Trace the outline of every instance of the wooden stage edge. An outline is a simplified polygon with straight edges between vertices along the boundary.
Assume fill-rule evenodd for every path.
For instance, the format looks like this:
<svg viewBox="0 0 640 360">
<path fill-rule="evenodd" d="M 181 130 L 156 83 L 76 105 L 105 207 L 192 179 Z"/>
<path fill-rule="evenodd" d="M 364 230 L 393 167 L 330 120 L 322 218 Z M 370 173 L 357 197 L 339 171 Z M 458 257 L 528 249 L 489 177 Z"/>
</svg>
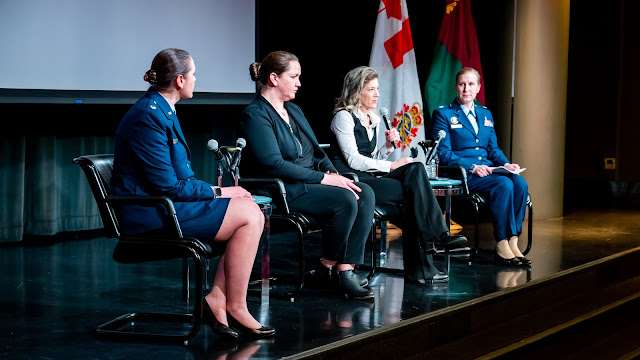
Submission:
<svg viewBox="0 0 640 360">
<path fill-rule="evenodd" d="M 640 246 L 560 272 L 545 278 L 531 281 L 519 286 L 507 289 L 373 330 L 287 357 L 284 359 L 326 359 L 381 358 L 420 358 L 429 354 L 431 360 L 441 355 L 445 358 L 459 351 L 474 358 L 495 354 L 504 354 L 553 335 L 612 309 L 632 302 L 637 303 L 640 298 L 640 291 L 637 285 L 640 281 Z M 491 341 L 493 332 L 499 335 L 499 341 Z"/>
</svg>

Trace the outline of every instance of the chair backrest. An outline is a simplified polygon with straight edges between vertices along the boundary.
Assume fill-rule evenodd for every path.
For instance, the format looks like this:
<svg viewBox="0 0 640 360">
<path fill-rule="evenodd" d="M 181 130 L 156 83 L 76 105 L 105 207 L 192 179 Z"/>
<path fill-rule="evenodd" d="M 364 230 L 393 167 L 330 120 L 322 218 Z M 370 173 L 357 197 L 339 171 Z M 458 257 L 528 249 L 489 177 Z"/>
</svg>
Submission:
<svg viewBox="0 0 640 360">
<path fill-rule="evenodd" d="M 113 168 L 113 163 L 114 159 L 113 154 L 98 154 L 96 155 L 85 155 L 73 159 L 73 162 L 80 165 L 86 176 L 98 207 L 100 212 L 104 227 L 108 237 L 120 237 L 119 226 L 114 209 L 106 201 L 107 197 L 112 194 L 110 182 Z"/>
</svg>

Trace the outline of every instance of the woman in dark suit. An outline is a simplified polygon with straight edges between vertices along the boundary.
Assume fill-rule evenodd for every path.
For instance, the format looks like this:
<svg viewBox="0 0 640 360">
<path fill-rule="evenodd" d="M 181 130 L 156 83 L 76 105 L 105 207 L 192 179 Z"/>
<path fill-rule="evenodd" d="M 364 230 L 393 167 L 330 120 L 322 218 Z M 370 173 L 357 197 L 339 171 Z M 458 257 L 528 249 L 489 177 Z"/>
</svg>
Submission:
<svg viewBox="0 0 640 360">
<path fill-rule="evenodd" d="M 522 224 L 524 219 L 528 194 L 528 183 L 519 175 L 510 173 L 497 175 L 490 167 L 502 166 L 511 171 L 518 172 L 520 166 L 509 161 L 498 146 L 491 112 L 485 106 L 475 106 L 474 101 L 480 89 L 480 75 L 474 68 L 465 67 L 457 73 L 455 86 L 458 95 L 450 105 L 440 107 L 434 110 L 432 118 L 432 134 L 435 138 L 438 132 L 442 130 L 446 132 L 446 137 L 441 141 L 437 150 L 441 162 L 445 165 L 461 166 L 469 172 L 468 181 L 469 190 L 488 196 L 493 219 L 494 235 L 496 242 L 495 263 L 510 266 L 528 265 L 532 262 L 523 256 L 518 247 L 518 237 L 522 232 Z"/>
<path fill-rule="evenodd" d="M 241 128 L 248 143 L 253 145 L 246 148 L 251 161 L 255 162 L 255 167 L 244 167 L 255 175 L 280 178 L 285 184 L 289 207 L 293 210 L 322 221 L 323 256 L 315 274 L 329 282 L 337 284 L 341 292 L 353 299 L 369 299 L 373 297 L 371 290 L 365 287 L 368 281 L 354 271 L 355 265 L 364 262 L 364 246 L 371 228 L 375 201 L 373 192 L 367 184 L 356 183 L 338 174 L 333 165 L 319 145 L 315 135 L 300 108 L 291 102 L 300 86 L 301 67 L 296 55 L 282 51 L 271 52 L 261 63 L 251 63 L 250 73 L 253 80 L 259 83 L 260 92 L 256 98 L 243 112 Z"/>
<path fill-rule="evenodd" d="M 237 321 L 237 327 L 253 337 L 272 336 L 276 330 L 261 325 L 248 311 L 246 300 L 247 288 L 264 223 L 264 216 L 247 191 L 239 187 L 220 188 L 196 179 L 191 167 L 190 152 L 176 114 L 175 104 L 180 100 L 193 97 L 195 65 L 190 55 L 184 50 L 170 48 L 163 50 L 156 55 L 144 78 L 151 86 L 142 98 L 135 103 L 119 124 L 115 139 L 114 162 L 111 185 L 115 195 L 164 195 L 172 200 L 184 234 L 210 241 L 212 245 L 226 242 L 226 251 L 220 258 L 212 290 L 205 298 L 203 319 L 219 337 L 238 338 L 238 333 L 227 325 L 227 314 Z M 123 206 L 116 209 L 124 233 L 131 234 L 162 230 L 164 226 L 154 207 Z"/>
<path fill-rule="evenodd" d="M 331 145 L 331 160 L 340 172 L 352 171 L 357 173 L 361 181 L 371 186 L 376 195 L 376 203 L 385 204 L 403 205 L 403 220 L 397 224 L 403 229 L 403 248 L 404 276 L 406 280 L 414 282 L 446 282 L 449 276 L 434 267 L 432 255 L 435 251 L 435 243 L 441 244 L 447 247 L 456 247 L 466 243 L 466 238 L 461 235 L 451 235 L 445 223 L 441 210 L 433 193 L 423 164 L 406 157 L 392 162 L 385 159 L 395 150 L 392 144 L 399 140 L 399 134 L 395 128 L 383 131 L 386 141 L 383 146 L 378 146 L 378 131 L 381 120 L 376 109 L 379 95 L 378 73 L 372 67 L 362 66 L 354 69 L 346 74 L 340 96 L 336 102 L 331 128 L 336 136 Z"/>
</svg>

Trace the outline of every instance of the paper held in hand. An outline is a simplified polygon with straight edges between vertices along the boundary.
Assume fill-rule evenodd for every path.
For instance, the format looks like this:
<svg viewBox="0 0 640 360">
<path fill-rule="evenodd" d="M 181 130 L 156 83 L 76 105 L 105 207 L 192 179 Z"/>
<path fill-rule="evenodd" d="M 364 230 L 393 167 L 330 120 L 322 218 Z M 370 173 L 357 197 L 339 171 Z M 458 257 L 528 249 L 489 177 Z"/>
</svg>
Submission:
<svg viewBox="0 0 640 360">
<path fill-rule="evenodd" d="M 516 171 L 513 171 L 509 170 L 503 166 L 500 166 L 496 167 L 489 167 L 492 171 L 492 173 L 501 174 L 505 174 L 509 173 L 514 174 L 518 174 L 527 169 L 525 168 L 521 168 Z"/>
</svg>

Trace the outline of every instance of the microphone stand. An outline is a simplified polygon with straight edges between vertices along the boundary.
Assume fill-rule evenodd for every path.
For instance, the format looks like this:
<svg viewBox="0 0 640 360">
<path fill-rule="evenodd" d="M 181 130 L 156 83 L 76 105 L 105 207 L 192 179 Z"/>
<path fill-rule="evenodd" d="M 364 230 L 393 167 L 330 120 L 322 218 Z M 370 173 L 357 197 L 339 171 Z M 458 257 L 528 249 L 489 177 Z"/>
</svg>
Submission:
<svg viewBox="0 0 640 360">
<path fill-rule="evenodd" d="M 218 162 L 217 174 L 218 184 L 219 187 L 222 187 L 223 168 L 223 159 L 220 159 Z"/>
<path fill-rule="evenodd" d="M 431 161 L 434 154 L 435 154 L 435 150 L 437 146 L 439 143 L 439 138 L 432 143 L 431 149 L 430 147 L 427 157 L 426 155 L 426 162 L 427 164 Z"/>
<path fill-rule="evenodd" d="M 233 174 L 235 186 L 238 186 L 239 178 L 239 172 L 238 168 L 237 168 L 233 170 Z"/>
</svg>

